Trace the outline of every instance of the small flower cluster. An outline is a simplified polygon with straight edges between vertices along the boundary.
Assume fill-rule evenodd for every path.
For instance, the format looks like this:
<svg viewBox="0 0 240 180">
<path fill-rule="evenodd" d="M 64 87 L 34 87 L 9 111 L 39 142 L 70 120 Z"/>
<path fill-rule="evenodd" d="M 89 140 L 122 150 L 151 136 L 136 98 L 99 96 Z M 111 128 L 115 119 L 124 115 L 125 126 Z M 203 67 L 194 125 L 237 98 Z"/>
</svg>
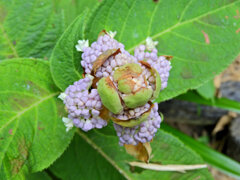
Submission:
<svg viewBox="0 0 240 180">
<path fill-rule="evenodd" d="M 170 61 L 167 60 L 165 56 L 157 56 L 158 50 L 155 48 L 154 48 L 153 44 L 157 44 L 157 43 L 148 38 L 146 41 L 147 42 L 146 45 L 141 45 L 136 48 L 135 47 L 134 56 L 139 60 L 146 60 L 151 66 L 157 70 L 161 78 L 161 89 L 163 89 L 167 87 L 167 85 L 170 69 L 171 71 L 171 65 Z"/>
<path fill-rule="evenodd" d="M 91 91 L 89 91 L 90 86 L 91 87 L 92 82 L 92 78 L 93 77 L 89 76 L 82 79 L 81 79 L 68 87 L 65 92 L 65 96 L 63 100 L 64 103 L 69 114 L 68 113 L 68 118 L 72 120 L 72 122 L 75 126 L 80 128 L 85 131 L 92 130 L 90 129 L 97 128 L 101 128 L 107 125 L 106 121 L 99 117 L 102 106 L 101 100 L 98 94 L 97 89 L 91 89 Z M 69 120 L 67 120 L 67 121 L 69 125 Z"/>
<path fill-rule="evenodd" d="M 158 43 L 149 38 L 146 39 L 146 45 L 140 45 L 135 50 L 134 56 L 130 55 L 124 48 L 124 45 L 114 39 L 115 32 L 106 33 L 104 30 L 98 38 L 96 42 L 93 42 L 90 47 L 88 40 L 79 40 L 76 49 L 82 52 L 82 57 L 81 64 L 85 71 L 84 78 L 71 85 L 59 96 L 63 101 L 68 112 L 68 118 L 62 118 L 68 132 L 73 126 L 80 128 L 84 131 L 88 131 L 94 128 L 101 128 L 107 125 L 108 120 L 112 120 L 115 129 L 119 138 L 119 145 L 130 144 L 136 145 L 139 143 L 145 143 L 151 141 L 160 126 L 162 120 L 158 112 L 158 103 L 151 103 L 158 97 L 160 90 L 166 88 L 171 65 L 165 56 L 157 56 L 158 51 L 155 47 Z"/>
<path fill-rule="evenodd" d="M 122 126 L 117 124 L 114 124 L 114 127 L 117 133 L 117 135 L 119 138 L 119 143 L 120 145 L 129 144 L 137 145 L 139 142 L 144 143 L 151 141 L 155 135 L 155 132 L 156 134 L 158 128 L 160 128 L 161 118 L 158 112 L 158 105 L 159 104 L 155 103 L 153 108 L 147 120 L 143 122 L 139 125 L 135 126 L 131 128 Z"/>
</svg>

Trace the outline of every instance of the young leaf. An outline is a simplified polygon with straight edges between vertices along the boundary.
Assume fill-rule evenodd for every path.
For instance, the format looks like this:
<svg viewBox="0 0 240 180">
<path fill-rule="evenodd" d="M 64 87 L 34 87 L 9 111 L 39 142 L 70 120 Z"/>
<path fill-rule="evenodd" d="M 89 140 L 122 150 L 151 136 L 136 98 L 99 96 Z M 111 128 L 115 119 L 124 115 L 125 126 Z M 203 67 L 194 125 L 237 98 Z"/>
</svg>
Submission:
<svg viewBox="0 0 240 180">
<path fill-rule="evenodd" d="M 81 57 L 81 53 L 77 52 L 75 46 L 79 40 L 84 38 L 83 34 L 84 22 L 87 12 L 85 11 L 82 15 L 78 16 L 70 26 L 68 27 L 59 40 L 56 46 L 53 51 L 50 61 L 51 66 L 51 70 L 53 78 L 57 86 L 63 91 L 71 84 L 75 81 L 79 80 L 82 76 L 83 71 L 80 64 Z"/>
<path fill-rule="evenodd" d="M 39 171 L 47 167 L 61 155 L 72 139 L 74 131 L 73 130 L 67 133 L 61 119 L 65 115 L 62 101 L 57 98 L 59 92 L 52 79 L 48 64 L 46 61 L 33 59 L 13 59 L 11 60 L 4 60 L 0 62 L 0 77 L 1 81 L 0 86 L 0 179 L 10 179 L 21 175 L 28 172 L 34 172 Z"/>
<path fill-rule="evenodd" d="M 164 130 L 178 137 L 182 142 L 190 147 L 198 153 L 206 162 L 207 163 L 225 173 L 238 179 L 240 179 L 240 174 L 239 169 L 240 171 L 240 165 L 239 163 L 220 153 L 195 140 L 190 137 L 171 127 L 165 124 L 163 124 L 162 127 Z"/>
<path fill-rule="evenodd" d="M 111 175 L 107 176 L 105 172 L 106 168 L 109 173 L 113 171 L 109 170 L 109 165 L 103 165 L 102 162 L 95 161 L 90 165 L 92 166 L 91 170 L 83 164 L 86 162 L 92 162 L 92 159 L 100 155 L 107 161 L 117 170 L 121 173 L 121 176 L 127 179 L 203 179 L 213 179 L 207 169 L 201 169 L 189 171 L 185 173 L 160 171 L 162 172 L 131 167 L 129 166 L 129 162 L 136 161 L 134 157 L 125 152 L 125 148 L 118 145 L 118 138 L 112 126 L 108 126 L 100 130 L 93 130 L 87 133 L 83 133 L 79 129 L 78 134 L 80 137 L 76 144 L 70 147 L 51 168 L 52 171 L 64 179 L 69 178 L 73 173 L 75 178 L 79 175 L 85 174 L 90 176 L 94 179 L 101 177 L 106 177 L 102 179 L 114 179 Z M 169 164 L 186 164 L 190 165 L 199 164 L 204 164 L 203 160 L 194 152 L 188 148 L 176 138 L 169 134 L 160 130 L 151 144 L 152 148 L 152 156 L 149 163 L 159 163 L 164 165 Z M 86 141 L 89 145 L 86 147 Z M 95 153 L 91 152 L 95 149 Z M 114 178 L 119 179 L 119 176 Z"/>
<path fill-rule="evenodd" d="M 46 0 L 15 0 L 7 4 L 12 4 L 7 6 L 8 15 L 4 19 L 4 21 L 0 21 L 0 47 L 2 47 L 0 50 L 0 60 L 5 58 L 30 57 L 36 57 L 47 58 L 50 56 L 51 52 L 57 41 L 64 29 L 63 16 L 60 12 L 59 14 L 54 13 L 53 5 L 52 1 Z"/>
<path fill-rule="evenodd" d="M 161 0 L 155 2 L 151 0 L 108 0 L 102 2 L 97 10 L 94 12 L 89 20 L 85 29 L 86 37 L 92 42 L 95 40 L 99 32 L 104 29 L 118 32 L 116 38 L 125 45 L 127 50 L 133 53 L 136 46 L 144 43 L 145 39 L 149 36 L 154 40 L 160 41 L 157 47 L 160 55 L 171 55 L 175 57 L 171 60 L 173 68 L 170 73 L 170 77 L 168 87 L 162 92 L 157 100 L 158 102 L 169 99 L 182 93 L 189 89 L 196 88 L 212 78 L 230 64 L 239 53 L 240 46 L 239 25 L 240 21 L 235 17 L 237 9 L 240 7 L 240 1 L 211 1 L 205 0 L 201 1 L 183 0 L 176 1 L 172 0 L 165 1 Z"/>
</svg>

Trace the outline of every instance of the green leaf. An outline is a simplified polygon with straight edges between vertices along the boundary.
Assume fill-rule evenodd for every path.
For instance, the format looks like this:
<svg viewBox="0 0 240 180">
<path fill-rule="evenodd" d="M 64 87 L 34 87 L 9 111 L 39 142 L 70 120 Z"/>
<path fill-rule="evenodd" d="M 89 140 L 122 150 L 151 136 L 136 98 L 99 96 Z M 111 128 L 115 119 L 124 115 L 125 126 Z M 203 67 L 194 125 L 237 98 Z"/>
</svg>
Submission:
<svg viewBox="0 0 240 180">
<path fill-rule="evenodd" d="M 81 53 L 77 52 L 75 46 L 77 43 L 77 41 L 84 38 L 83 33 L 84 25 L 84 21 L 86 17 L 87 12 L 85 11 L 84 13 L 76 18 L 72 24 L 68 27 L 59 40 L 54 49 L 50 60 L 52 76 L 56 84 L 61 90 L 65 90 L 69 85 L 83 77 L 82 76 L 83 71 L 80 64 L 81 57 Z"/>
<path fill-rule="evenodd" d="M 239 163 L 220 153 L 197 141 L 175 129 L 165 124 L 163 124 L 162 127 L 164 130 L 179 138 L 183 143 L 190 147 L 198 153 L 206 162 L 207 163 L 225 173 L 238 179 L 240 179 L 240 165 Z"/>
<path fill-rule="evenodd" d="M 87 9 L 91 9 L 97 5 L 98 5 L 100 1 L 98 0 L 60 0 L 62 1 L 57 0 L 53 0 L 54 2 L 55 9 L 60 10 L 64 12 L 65 21 L 67 25 L 71 24 L 75 18 Z"/>
<path fill-rule="evenodd" d="M 86 37 L 92 42 L 96 40 L 99 32 L 104 29 L 118 32 L 116 39 L 123 43 L 128 51 L 133 53 L 135 47 L 143 43 L 148 36 L 160 42 L 157 47 L 159 51 L 159 55 L 173 55 L 172 64 L 173 67 L 170 73 L 170 77 L 168 87 L 164 89 L 157 100 L 158 102 L 172 98 L 190 89 L 198 87 L 212 78 L 219 73 L 232 62 L 239 53 L 240 45 L 240 37 L 238 31 L 240 23 L 239 19 L 235 18 L 236 14 L 236 10 L 240 8 L 240 0 L 225 0 L 214 1 L 204 0 L 200 1 L 186 0 L 170 0 L 166 1 L 162 0 L 155 2 L 151 0 L 106 0 L 101 3 L 98 9 L 94 12 L 89 20 L 85 29 Z"/>
<path fill-rule="evenodd" d="M 0 86 L 0 179 L 10 179 L 29 172 L 37 172 L 47 167 L 61 155 L 72 139 L 74 131 L 73 130 L 66 134 L 65 127 L 62 122 L 61 117 L 65 116 L 64 109 L 62 101 L 57 98 L 59 92 L 52 79 L 48 64 L 46 61 L 33 59 L 13 59 L 11 60 L 4 60 L 0 62 L 0 77 L 1 81 Z"/>
<path fill-rule="evenodd" d="M 198 104 L 214 106 L 219 108 L 229 110 L 235 112 L 240 113 L 240 103 L 236 101 L 225 98 L 215 98 L 212 100 L 208 100 L 200 96 L 200 95 L 193 91 L 188 91 L 188 92 L 177 97 L 175 98 L 182 100 L 184 100 L 197 103 Z"/>
<path fill-rule="evenodd" d="M 166 180 L 175 179 L 209 179 L 213 179 L 207 169 L 202 169 L 185 172 L 187 173 L 171 172 L 161 172 L 137 168 L 133 169 L 129 166 L 128 162 L 136 161 L 135 158 L 126 153 L 124 147 L 118 145 L 118 138 L 115 131 L 111 125 L 99 130 L 93 130 L 87 133 L 83 133 L 79 129 L 78 134 L 81 138 L 76 138 L 78 142 L 74 142 L 75 146 L 74 147 L 70 146 L 69 150 L 50 168 L 54 173 L 63 179 L 69 179 L 72 174 L 76 177 L 80 174 L 92 176 L 86 179 L 107 179 L 112 179 L 111 175 L 101 178 L 107 168 L 108 171 L 110 166 L 106 165 L 99 167 L 102 162 L 98 162 L 99 158 L 92 163 L 92 159 L 100 155 L 114 167 L 118 171 L 119 171 L 124 178 L 129 179 L 162 179 Z M 152 147 L 152 158 L 150 162 L 165 164 L 201 164 L 205 162 L 194 152 L 188 148 L 176 138 L 166 132 L 159 130 L 151 145 Z M 86 164 L 90 163 L 92 168 L 87 170 L 88 166 Z M 96 151 L 95 154 L 91 151 L 94 149 Z M 86 147 L 86 141 L 89 145 Z"/>
<path fill-rule="evenodd" d="M 4 18 L 4 22 L 0 21 L 0 59 L 10 58 L 25 57 L 49 58 L 50 54 L 58 39 L 62 33 L 64 29 L 64 23 L 62 14 L 57 14 L 54 12 L 53 5 L 52 1 L 46 0 L 14 0 L 7 3 L 12 4 L 7 6 L 8 15 Z"/>
<path fill-rule="evenodd" d="M 117 180 L 124 179 L 122 175 L 99 153 L 83 139 L 80 136 L 76 135 L 75 136 L 72 142 L 68 148 L 60 158 L 51 166 L 50 167 L 51 172 L 56 176 L 62 179 L 66 179 L 73 180 L 79 179 L 79 177 L 86 180 L 89 179 L 89 180 L 94 179 L 105 179 L 103 180 L 112 179 Z M 91 165 L 91 168 L 88 167 Z"/>
<path fill-rule="evenodd" d="M 51 180 L 52 179 L 44 170 L 43 172 L 39 172 L 27 175 L 26 178 L 26 180 Z"/>
<path fill-rule="evenodd" d="M 196 89 L 196 90 L 200 95 L 206 99 L 214 99 L 215 92 L 215 88 L 214 85 L 213 80 L 211 80 L 207 82 L 203 84 L 203 85 Z"/>
</svg>

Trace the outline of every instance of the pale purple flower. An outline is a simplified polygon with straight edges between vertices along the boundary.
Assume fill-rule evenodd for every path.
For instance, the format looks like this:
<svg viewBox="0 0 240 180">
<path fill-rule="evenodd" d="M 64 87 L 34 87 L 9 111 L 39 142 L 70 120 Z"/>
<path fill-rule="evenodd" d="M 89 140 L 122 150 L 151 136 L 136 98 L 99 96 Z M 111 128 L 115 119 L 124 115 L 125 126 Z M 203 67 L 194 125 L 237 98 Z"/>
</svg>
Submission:
<svg viewBox="0 0 240 180">
<path fill-rule="evenodd" d="M 107 125 L 106 121 L 99 117 L 100 111 L 102 109 L 102 105 L 101 100 L 97 91 L 97 89 L 93 89 L 89 90 L 90 87 L 92 83 L 91 77 L 87 77 L 76 82 L 72 85 L 71 85 L 66 89 L 65 94 L 64 103 L 66 108 L 68 112 L 69 113 L 68 118 L 72 120 L 73 124 L 77 127 L 81 128 L 82 130 L 86 131 L 90 130 L 94 128 L 101 128 Z"/>
<path fill-rule="evenodd" d="M 152 107 L 151 112 L 147 120 L 143 122 L 139 125 L 134 127 L 124 127 L 114 123 L 114 127 L 119 138 L 119 143 L 120 145 L 129 144 L 136 145 L 139 143 L 145 143 L 151 141 L 155 135 L 158 129 L 160 128 L 160 124 L 162 120 L 158 112 L 158 105 L 159 104 L 155 103 L 153 109 Z"/>
</svg>

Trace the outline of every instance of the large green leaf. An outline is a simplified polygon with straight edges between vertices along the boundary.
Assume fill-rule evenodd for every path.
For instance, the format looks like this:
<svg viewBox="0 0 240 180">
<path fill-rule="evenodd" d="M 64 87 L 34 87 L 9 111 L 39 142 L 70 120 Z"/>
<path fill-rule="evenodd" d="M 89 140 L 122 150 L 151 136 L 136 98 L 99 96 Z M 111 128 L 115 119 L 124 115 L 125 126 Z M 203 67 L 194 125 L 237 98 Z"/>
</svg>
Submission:
<svg viewBox="0 0 240 180">
<path fill-rule="evenodd" d="M 14 0 L 4 4 L 8 4 L 5 10 L 7 10 L 8 14 L 0 23 L 0 60 L 5 58 L 30 57 L 35 57 L 48 58 L 50 55 L 53 48 L 64 29 L 63 17 L 61 13 L 57 14 L 54 11 L 53 2 L 48 0 Z"/>
<path fill-rule="evenodd" d="M 33 59 L 13 59 L 11 60 L 4 60 L 0 62 L 0 77 L 1 81 L 0 86 L 0 179 L 11 179 L 11 177 L 17 177 L 27 172 L 34 172 L 39 171 L 47 167 L 62 154 L 72 138 L 74 131 L 66 133 L 65 128 L 61 120 L 61 116 L 65 116 L 62 101 L 57 98 L 59 92 L 52 79 L 48 64 L 46 61 Z"/>
<path fill-rule="evenodd" d="M 203 0 L 199 1 L 195 0 L 162 0 L 156 1 L 150 0 L 105 0 L 100 5 L 98 9 L 94 12 L 89 20 L 85 30 L 86 36 L 92 42 L 96 39 L 99 32 L 103 29 L 110 30 L 118 32 L 116 38 L 126 46 L 126 49 L 133 53 L 135 47 L 143 43 L 148 36 L 159 42 L 158 46 L 159 54 L 173 55 L 172 64 L 173 67 L 171 71 L 168 86 L 160 95 L 158 102 L 169 99 L 182 93 L 191 88 L 196 88 L 223 70 L 228 64 L 232 62 L 239 52 L 240 46 L 240 36 L 238 30 L 240 22 L 237 16 L 236 10 L 240 8 L 240 0 L 221 0 L 215 1 Z"/>
<path fill-rule="evenodd" d="M 81 54 L 82 53 L 77 52 L 75 46 L 76 45 L 78 40 L 84 38 L 83 33 L 84 25 L 84 21 L 86 17 L 87 12 L 85 11 L 82 15 L 78 16 L 74 21 L 66 30 L 61 37 L 56 45 L 56 46 L 53 51 L 50 62 L 51 66 L 51 70 L 53 78 L 56 84 L 61 90 L 65 90 L 65 88 L 66 88 L 75 81 L 79 80 L 82 76 L 83 71 L 80 64 Z"/>
<path fill-rule="evenodd" d="M 72 142 L 68 148 L 64 153 L 50 168 L 50 169 L 53 173 L 53 174 L 62 179 L 74 180 L 79 179 L 89 180 L 96 179 L 105 179 L 103 180 L 112 179 L 116 180 L 120 179 L 124 179 L 122 175 L 99 153 L 83 139 L 80 136 L 76 135 L 75 136 Z M 88 167 L 91 166 L 91 168 Z"/>
<path fill-rule="evenodd" d="M 97 130 L 93 130 L 87 133 L 85 133 L 78 131 L 80 138 L 76 138 L 75 141 L 63 155 L 51 168 L 51 169 L 55 174 L 63 179 L 68 179 L 72 176 L 76 178 L 79 177 L 86 177 L 84 179 L 108 179 L 121 178 L 118 176 L 113 176 L 117 174 L 111 172 L 114 174 L 105 175 L 107 170 L 112 171 L 108 164 L 106 166 L 106 160 L 117 170 L 121 173 L 122 178 L 131 179 L 162 179 L 166 180 L 175 179 L 204 179 L 208 180 L 212 178 L 207 169 L 188 171 L 186 173 L 172 172 L 160 172 L 136 168 L 132 170 L 128 163 L 129 162 L 137 160 L 125 152 L 124 147 L 118 146 L 118 139 L 112 126 L 110 125 L 103 129 Z M 194 152 L 188 148 L 176 138 L 169 134 L 160 130 L 151 144 L 153 152 L 150 162 L 165 164 L 201 164 L 205 162 Z M 91 169 L 88 169 L 87 163 L 91 164 Z M 92 162 L 94 157 L 97 157 L 93 164 Z M 103 162 L 99 162 L 97 161 L 104 158 Z M 87 147 L 86 142 L 89 144 Z M 101 154 L 102 158 L 99 157 Z M 93 152 L 95 150 L 95 155 Z"/>
<path fill-rule="evenodd" d="M 63 11 L 64 13 L 65 21 L 67 25 L 71 24 L 75 18 L 83 12 L 88 8 L 88 9 L 92 9 L 101 1 L 97 0 L 60 0 L 62 1 L 56 0 L 52 0 L 54 1 L 55 9 L 58 10 Z"/>
</svg>

